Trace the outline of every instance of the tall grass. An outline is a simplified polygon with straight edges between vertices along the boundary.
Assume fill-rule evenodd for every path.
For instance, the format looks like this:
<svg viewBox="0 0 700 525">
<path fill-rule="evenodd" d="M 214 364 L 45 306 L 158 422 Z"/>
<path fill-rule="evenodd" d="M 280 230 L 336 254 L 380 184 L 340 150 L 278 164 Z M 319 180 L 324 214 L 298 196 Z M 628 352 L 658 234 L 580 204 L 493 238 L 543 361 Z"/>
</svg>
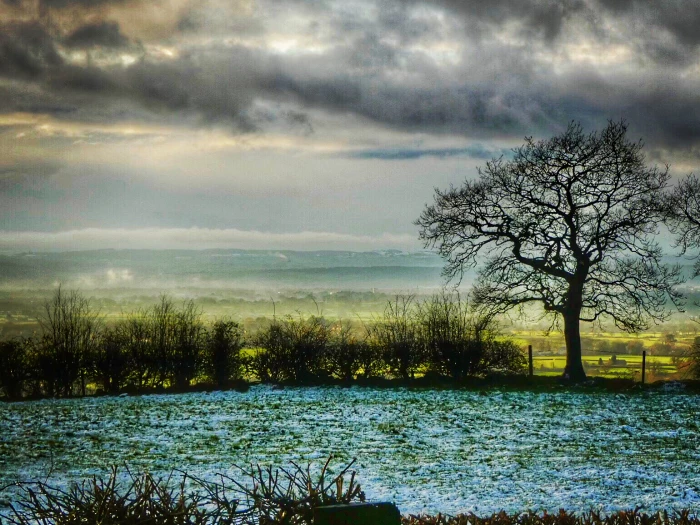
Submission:
<svg viewBox="0 0 700 525">
<path fill-rule="evenodd" d="M 19 525 L 51 524 L 60 525 L 213 525 L 312 524 L 313 510 L 320 506 L 364 501 L 364 495 L 351 470 L 354 460 L 341 469 L 338 474 L 331 475 L 329 465 L 333 457 L 329 457 L 318 474 L 312 474 L 310 465 L 303 467 L 295 463 L 287 468 L 264 467 L 259 465 L 238 468 L 238 478 L 220 475 L 217 481 L 208 481 L 182 473 L 173 472 L 165 478 L 157 478 L 148 473 L 134 475 L 128 471 L 125 481 L 115 466 L 106 478 L 94 477 L 81 483 L 74 483 L 67 489 L 60 489 L 41 482 L 20 484 L 20 500 L 10 506 L 10 510 L 0 515 L 0 524 Z"/>
</svg>

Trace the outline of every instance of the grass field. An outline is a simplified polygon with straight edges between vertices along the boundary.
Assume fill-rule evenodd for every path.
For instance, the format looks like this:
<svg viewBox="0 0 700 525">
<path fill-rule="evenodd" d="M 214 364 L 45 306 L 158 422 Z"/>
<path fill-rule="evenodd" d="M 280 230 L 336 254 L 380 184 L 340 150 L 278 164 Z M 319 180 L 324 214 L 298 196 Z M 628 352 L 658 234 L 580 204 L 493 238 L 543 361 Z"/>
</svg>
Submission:
<svg viewBox="0 0 700 525">
<path fill-rule="evenodd" d="M 620 356 L 610 355 L 589 355 L 582 358 L 587 375 L 607 377 L 624 377 L 637 378 L 641 375 L 642 355 L 624 355 Z M 646 365 L 647 377 L 651 380 L 665 378 L 669 379 L 679 373 L 678 367 L 672 356 L 647 356 Z M 533 357 L 533 366 L 535 375 L 559 375 L 563 372 L 566 362 L 565 356 L 540 356 Z"/>
<path fill-rule="evenodd" d="M 434 389 L 313 388 L 276 388 L 260 385 L 245 393 L 223 392 L 34 401 L 0 405 L 0 487 L 18 480 L 47 479 L 50 484 L 65 487 L 66 482 L 106 472 L 110 465 L 127 463 L 132 472 L 147 469 L 160 477 L 174 468 L 212 479 L 217 472 L 231 473 L 233 464 L 261 463 L 286 466 L 291 461 L 319 463 L 333 452 L 339 465 L 357 456 L 356 470 L 369 498 L 396 502 L 403 513 L 520 511 L 524 509 L 619 510 L 642 505 L 645 510 L 695 508 L 700 504 L 700 437 L 696 396 L 665 390 L 629 393 L 471 391 Z M 12 491 L 0 492 L 0 507 L 12 500 Z"/>
<path fill-rule="evenodd" d="M 606 332 L 602 331 L 582 332 L 583 359 L 587 374 L 592 376 L 641 378 L 642 351 L 647 351 L 646 373 L 649 380 L 662 379 L 679 379 L 683 371 L 678 369 L 679 360 L 686 354 L 698 335 L 695 323 L 686 326 L 677 323 L 659 326 L 657 330 L 631 334 L 623 332 Z M 509 337 L 522 347 L 532 345 L 534 357 L 534 372 L 538 375 L 560 375 L 565 367 L 565 342 L 562 332 L 551 332 L 548 336 L 541 330 L 513 330 L 504 330 L 504 337 Z"/>
</svg>

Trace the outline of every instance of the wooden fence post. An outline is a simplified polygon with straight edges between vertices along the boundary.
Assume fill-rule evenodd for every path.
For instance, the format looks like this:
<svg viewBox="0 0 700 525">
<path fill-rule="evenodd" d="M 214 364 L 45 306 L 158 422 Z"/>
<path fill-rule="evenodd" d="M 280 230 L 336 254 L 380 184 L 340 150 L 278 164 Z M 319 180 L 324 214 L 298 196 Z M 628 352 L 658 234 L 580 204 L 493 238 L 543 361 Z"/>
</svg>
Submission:
<svg viewBox="0 0 700 525">
<path fill-rule="evenodd" d="M 645 378 L 646 358 L 646 350 L 643 350 L 642 359 L 642 373 L 641 380 L 642 384 L 645 384 Z"/>
<path fill-rule="evenodd" d="M 532 345 L 528 345 L 528 349 L 529 369 L 529 376 L 532 377 L 534 372 L 533 367 L 533 354 Z"/>
</svg>

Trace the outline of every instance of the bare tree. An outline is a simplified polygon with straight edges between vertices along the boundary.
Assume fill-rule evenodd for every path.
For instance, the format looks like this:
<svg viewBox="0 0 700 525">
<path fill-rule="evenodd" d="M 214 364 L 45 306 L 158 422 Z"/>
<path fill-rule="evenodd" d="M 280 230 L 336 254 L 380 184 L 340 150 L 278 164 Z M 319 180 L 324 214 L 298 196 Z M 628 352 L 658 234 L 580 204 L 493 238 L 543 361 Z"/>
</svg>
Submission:
<svg viewBox="0 0 700 525">
<path fill-rule="evenodd" d="M 99 340 L 99 332 L 101 328 L 101 316 L 91 306 L 89 300 L 77 291 L 64 292 L 59 285 L 52 299 L 45 303 L 43 315 L 38 319 L 43 331 L 43 352 L 49 357 L 55 380 L 63 396 L 70 396 L 74 385 L 79 379 L 81 394 L 85 396 L 86 378 L 89 360 Z"/>
<path fill-rule="evenodd" d="M 177 307 L 172 299 L 166 295 L 162 295 L 159 301 L 148 310 L 145 316 L 148 324 L 149 362 L 154 386 L 163 387 L 170 377 L 172 372 L 172 364 L 176 342 L 177 322 Z"/>
<path fill-rule="evenodd" d="M 690 174 L 678 182 L 672 190 L 666 194 L 663 208 L 666 216 L 666 223 L 671 233 L 676 236 L 675 244 L 680 250 L 681 255 L 685 254 L 690 250 L 697 250 L 700 246 L 700 180 L 695 174 Z M 696 339 L 687 354 L 688 360 L 685 364 L 686 373 L 695 378 L 700 378 L 700 340 Z M 693 278 L 700 276 L 700 255 L 695 254 L 695 262 L 693 274 Z M 695 306 L 700 306 L 699 302 L 695 301 Z"/>
<path fill-rule="evenodd" d="M 124 344 L 130 370 L 127 376 L 127 382 L 139 391 L 145 386 L 149 386 L 154 377 L 154 367 L 151 349 L 151 333 L 147 310 L 142 309 L 132 313 L 125 319 L 119 322 L 115 328 L 119 338 Z"/>
<path fill-rule="evenodd" d="M 693 173 L 680 180 L 677 184 L 666 196 L 663 207 L 666 217 L 666 223 L 669 229 L 676 237 L 675 242 L 677 247 L 681 249 L 681 254 L 685 254 L 689 250 L 700 248 L 700 179 Z M 697 256 L 694 271 L 694 277 L 700 276 L 700 257 Z"/>
<path fill-rule="evenodd" d="M 374 322 L 372 326 L 371 336 L 378 347 L 382 349 L 384 359 L 389 368 L 392 375 L 405 379 L 413 378 L 424 363 L 425 358 L 416 321 L 416 309 L 413 295 L 403 296 L 398 294 L 394 299 L 387 302 L 383 316 Z"/>
<path fill-rule="evenodd" d="M 201 368 L 203 356 L 203 349 L 206 342 L 206 331 L 201 318 L 202 310 L 190 299 L 184 303 L 182 307 L 175 312 L 174 336 L 174 343 L 169 361 L 174 384 L 180 389 L 188 388 Z"/>
<path fill-rule="evenodd" d="M 674 287 L 681 283 L 680 268 L 662 264 L 662 252 L 654 238 L 663 216 L 659 202 L 669 180 L 668 170 L 646 167 L 641 142 L 627 141 L 625 122 L 611 122 L 599 133 L 584 134 L 579 124 L 571 123 L 563 134 L 542 142 L 527 138 L 524 145 L 516 149 L 512 160 L 492 160 L 479 170 L 479 179 L 445 191 L 436 190 L 435 204 L 427 207 L 417 221 L 426 247 L 435 247 L 446 260 L 445 274 L 451 278 L 461 279 L 465 268 L 482 263 L 473 293 L 475 302 L 495 314 L 519 307 L 522 314 L 526 304 L 538 303 L 557 320 L 562 317 L 567 350 L 566 377 L 577 381 L 585 378 L 581 357 L 580 321 L 598 321 L 607 317 L 626 332 L 644 330 L 651 321 L 661 321 L 669 315 L 667 300 L 679 307 L 682 297 Z"/>
<path fill-rule="evenodd" d="M 365 338 L 358 334 L 349 323 L 339 320 L 330 327 L 326 353 L 327 368 L 331 375 L 345 381 L 351 381 L 362 372 L 371 373 L 372 363 L 367 354 L 373 351 Z M 368 361 L 370 370 L 362 370 Z"/>
</svg>

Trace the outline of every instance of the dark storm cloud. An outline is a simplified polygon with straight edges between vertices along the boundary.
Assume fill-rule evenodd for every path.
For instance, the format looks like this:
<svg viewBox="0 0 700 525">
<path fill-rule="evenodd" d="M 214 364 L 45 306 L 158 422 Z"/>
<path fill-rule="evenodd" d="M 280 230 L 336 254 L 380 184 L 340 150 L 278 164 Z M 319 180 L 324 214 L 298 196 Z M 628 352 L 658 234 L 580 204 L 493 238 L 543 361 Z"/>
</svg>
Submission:
<svg viewBox="0 0 700 525">
<path fill-rule="evenodd" d="M 82 66 L 65 63 L 56 53 L 52 43 L 39 28 L 33 26 L 11 34 L 3 33 L 0 37 L 0 75 L 28 79 L 31 83 L 12 86 L 0 86 L 0 92 L 6 92 L 0 107 L 3 112 L 22 111 L 76 117 L 76 111 L 100 113 L 103 119 L 111 120 L 128 119 L 134 116 L 126 103 L 136 103 L 152 111 L 194 112 L 209 120 L 231 120 L 243 129 L 252 129 L 253 125 L 245 113 L 252 101 L 260 81 L 255 79 L 261 75 L 251 64 L 261 61 L 253 58 L 248 50 L 242 48 L 229 50 L 225 56 L 210 56 L 204 60 L 197 60 L 187 57 L 167 62 L 139 62 L 129 67 L 112 67 Z M 289 113 L 290 120 L 298 120 L 303 117 L 296 113 Z M 112 103 L 116 104 L 114 115 L 106 113 Z M 24 35 L 20 39 L 12 38 L 13 34 Z"/>
<path fill-rule="evenodd" d="M 423 53 L 404 50 L 398 47 L 386 50 L 386 44 L 379 45 L 380 53 L 374 50 L 372 40 L 353 39 L 345 46 L 336 46 L 335 51 L 311 61 L 306 57 L 274 61 L 274 75 L 262 77 L 268 83 L 261 88 L 277 97 L 286 97 L 306 107 L 338 112 L 351 112 L 383 124 L 405 130 L 485 135 L 516 133 L 520 135 L 547 120 L 544 111 L 546 96 L 532 73 L 530 61 L 511 51 L 482 45 L 478 55 L 462 57 L 462 63 L 447 68 L 438 66 Z M 475 69 L 474 60 L 492 61 L 487 71 Z M 413 82 L 405 81 L 408 74 Z"/>
<path fill-rule="evenodd" d="M 700 43 L 700 8 L 695 0 L 671 0 L 660 3 L 641 0 L 599 0 L 597 5 L 602 11 L 602 16 L 609 16 L 618 22 L 621 27 L 626 27 L 631 41 L 639 48 L 640 52 L 661 65 L 675 64 L 688 65 L 697 61 L 696 52 Z"/>
<path fill-rule="evenodd" d="M 98 23 L 87 24 L 78 28 L 67 37 L 64 42 L 68 47 L 77 48 L 87 48 L 95 46 L 99 46 L 111 48 L 125 47 L 129 40 L 120 32 L 119 23 L 106 21 Z"/>
<path fill-rule="evenodd" d="M 281 66 L 269 91 L 294 99 L 306 107 L 322 107 L 330 111 L 351 112 L 401 130 L 461 133 L 472 136 L 548 134 L 575 118 L 591 129 L 600 126 L 608 119 L 627 118 L 633 131 L 646 138 L 649 144 L 678 149 L 700 141 L 700 98 L 696 73 L 686 74 L 684 67 L 699 63 L 698 51 L 692 48 L 700 38 L 700 7 L 688 1 L 653 7 L 648 2 L 630 2 L 616 10 L 599 8 L 594 3 L 580 2 L 500 0 L 492 2 L 444 0 L 429 4 L 408 0 L 392 5 L 391 16 L 379 17 L 374 25 L 344 14 L 335 24 L 340 34 L 346 35 L 345 42 L 323 57 L 286 60 Z M 633 53 L 622 66 L 636 66 L 636 71 L 599 70 L 594 62 L 555 73 L 548 62 L 542 62 L 531 49 L 545 56 L 566 53 L 566 38 L 577 31 L 583 33 L 593 45 L 629 45 Z M 464 48 L 456 64 L 438 67 L 432 59 L 402 46 L 407 43 L 441 40 L 444 28 L 424 17 L 416 17 L 409 7 L 440 5 L 463 25 L 460 41 Z M 527 44 L 508 44 L 495 40 L 493 30 L 505 28 L 508 22 L 516 22 L 515 36 L 525 36 Z M 664 27 L 676 38 L 669 41 L 654 33 L 654 28 Z"/>
<path fill-rule="evenodd" d="M 48 68 L 60 66 L 63 62 L 57 51 L 52 38 L 39 23 L 31 22 L 29 23 L 11 23 L 0 26 L 0 76 L 19 78 L 35 78 L 41 76 Z"/>
<path fill-rule="evenodd" d="M 81 11 L 88 12 L 92 10 L 99 9 L 113 5 L 128 5 L 146 1 L 148 0 L 1 0 L 0 5 L 6 5 L 13 9 L 22 10 L 25 12 L 36 12 L 37 8 L 43 17 L 50 12 L 59 13 L 68 11 L 75 15 L 81 15 Z"/>
<path fill-rule="evenodd" d="M 96 67 L 89 67 L 66 66 L 53 72 L 49 82 L 50 86 L 57 90 L 64 91 L 69 90 L 76 93 L 105 94 L 118 94 L 122 89 L 112 75 Z"/>
<path fill-rule="evenodd" d="M 662 3 L 650 2 L 643 0 L 599 0 L 600 5 L 616 15 L 626 15 L 650 25 L 668 30 L 681 44 L 695 46 L 700 45 L 700 32 L 698 28 L 700 24 L 700 12 L 696 0 L 667 0 Z"/>
<path fill-rule="evenodd" d="M 129 66 L 67 63 L 56 50 L 59 45 L 76 48 L 131 48 L 117 21 L 90 21 L 54 37 L 39 23 L 9 24 L 0 33 L 0 75 L 25 82 L 0 88 L 7 96 L 0 104 L 0 111 L 43 111 L 73 118 L 127 119 L 142 115 L 136 107 L 156 115 L 195 115 L 207 121 L 229 121 L 243 131 L 281 119 L 311 131 L 310 111 L 358 115 L 393 129 L 433 133 L 455 133 L 477 137 L 549 134 L 574 118 L 593 128 L 611 118 L 628 118 L 633 129 L 649 141 L 672 148 L 700 142 L 700 97 L 693 74 L 689 78 L 683 68 L 698 61 L 700 9 L 690 2 L 671 2 L 652 9 L 645 1 L 596 0 L 559 2 L 552 0 L 440 0 L 429 4 L 414 0 L 384 2 L 374 15 L 331 2 L 261 3 L 257 17 L 236 19 L 230 23 L 203 4 L 182 11 L 179 28 L 189 35 L 206 30 L 212 19 L 223 21 L 215 29 L 234 35 L 264 37 L 267 18 L 279 5 L 309 19 L 301 37 L 329 39 L 323 53 L 280 54 L 263 47 L 214 43 L 181 47 L 179 57 L 162 60 L 145 55 Z M 599 70 L 594 63 L 555 71 L 548 59 L 567 55 L 566 43 L 573 33 L 587 35 L 588 42 L 631 45 L 630 63 L 641 64 L 636 71 Z M 85 9 L 106 4 L 108 0 L 41 0 L 46 7 Z M 440 62 L 429 50 L 444 44 L 456 48 L 449 61 Z M 439 153 L 397 152 L 406 158 Z M 259 99 L 268 102 L 270 110 L 253 109 Z M 655 27 L 667 31 L 671 39 L 654 34 Z M 392 153 L 376 152 L 376 158 L 391 158 Z M 168 45 L 179 44 L 175 34 Z M 442 18 L 431 13 L 442 9 Z M 297 106 L 292 112 L 285 104 Z"/>
</svg>

